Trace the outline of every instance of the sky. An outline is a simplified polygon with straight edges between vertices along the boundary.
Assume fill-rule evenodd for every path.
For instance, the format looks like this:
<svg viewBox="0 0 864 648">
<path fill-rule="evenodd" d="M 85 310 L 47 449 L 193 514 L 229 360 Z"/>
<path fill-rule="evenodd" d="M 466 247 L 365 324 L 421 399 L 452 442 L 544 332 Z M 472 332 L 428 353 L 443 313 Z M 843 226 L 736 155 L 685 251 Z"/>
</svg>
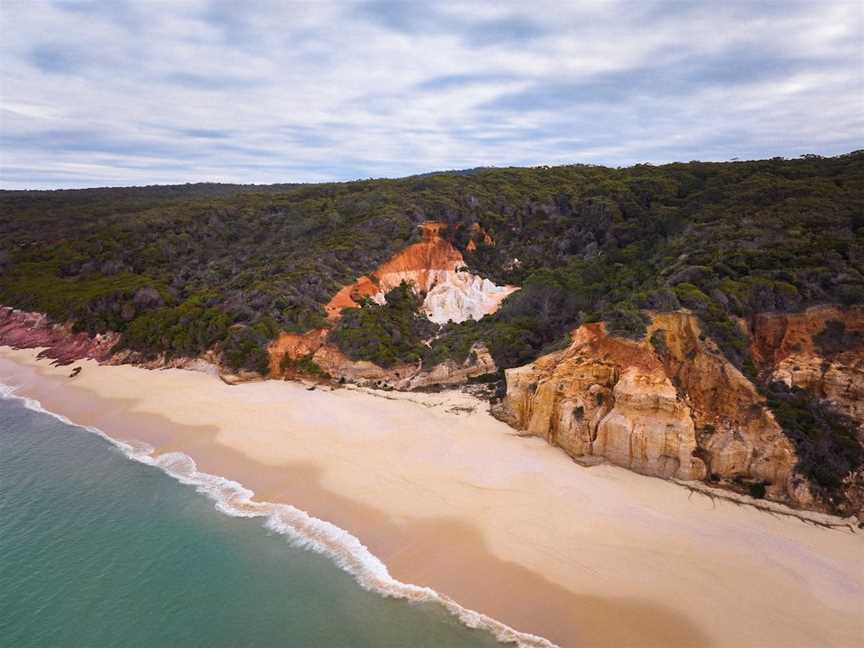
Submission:
<svg viewBox="0 0 864 648">
<path fill-rule="evenodd" d="M 623 166 L 635 163 L 834 155 L 864 148 L 864 1 L 659 1 L 382 2 L 100 1 L 0 0 L 0 188 L 45 188 L 140 185 L 209 181 L 253 183 L 304 182 L 402 176 L 429 171 L 487 166 L 527 166 L 581 163 Z"/>
</svg>

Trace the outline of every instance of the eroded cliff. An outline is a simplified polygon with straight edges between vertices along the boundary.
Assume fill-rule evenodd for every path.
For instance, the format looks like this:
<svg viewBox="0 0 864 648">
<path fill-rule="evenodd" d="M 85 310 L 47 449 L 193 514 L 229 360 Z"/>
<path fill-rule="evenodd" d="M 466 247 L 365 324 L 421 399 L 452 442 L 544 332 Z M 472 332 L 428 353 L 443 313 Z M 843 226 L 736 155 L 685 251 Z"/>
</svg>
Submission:
<svg viewBox="0 0 864 648">
<path fill-rule="evenodd" d="M 478 343 L 472 347 L 466 359 L 461 364 L 451 360 L 426 368 L 419 362 L 415 364 L 402 364 L 386 368 L 368 361 L 351 359 L 335 346 L 326 342 L 326 328 L 302 334 L 283 333 L 269 347 L 271 363 L 270 376 L 287 379 L 302 378 L 315 378 L 365 384 L 371 386 L 403 390 L 462 385 L 472 378 L 497 372 L 494 361 L 484 345 Z"/>
<path fill-rule="evenodd" d="M 421 241 L 409 246 L 378 267 L 373 273 L 361 277 L 335 294 L 326 306 L 327 318 L 337 327 L 345 308 L 357 308 L 364 297 L 384 305 L 386 294 L 406 282 L 422 300 L 420 310 L 431 321 L 438 324 L 478 319 L 497 310 L 506 296 L 519 288 L 512 286 L 499 286 L 466 270 L 462 255 L 452 242 L 441 235 L 448 229 L 444 223 L 427 222 L 420 225 Z M 381 366 L 370 361 L 352 359 L 327 337 L 331 329 L 323 328 L 300 334 L 284 332 L 269 345 L 270 376 L 285 378 L 328 378 L 341 381 L 360 382 L 396 389 L 411 389 L 462 384 L 471 378 L 495 372 L 497 368 L 483 343 L 474 344 L 463 362 L 448 360 L 437 365 L 424 367 L 421 362 Z M 467 229 L 467 249 L 476 249 L 477 245 L 492 246 L 494 242 L 489 234 L 476 224 Z"/>
<path fill-rule="evenodd" d="M 769 313 L 757 315 L 753 320 L 751 352 L 765 380 L 780 382 L 791 388 L 797 387 L 806 390 L 819 398 L 828 400 L 841 411 L 859 422 L 864 421 L 864 307 L 859 306 L 843 309 L 831 306 L 818 306 L 800 313 L 780 314 Z"/>
<path fill-rule="evenodd" d="M 113 333 L 91 336 L 84 332 L 75 332 L 71 324 L 53 324 L 45 314 L 28 312 L 0 306 L 0 345 L 6 345 L 15 348 L 44 348 L 39 356 L 49 358 L 59 365 L 71 364 L 77 360 L 87 358 L 104 361 L 111 357 L 112 350 L 120 339 L 119 334 Z"/>
<path fill-rule="evenodd" d="M 646 474 L 690 480 L 704 479 L 800 506 L 820 508 L 811 491 L 811 481 L 799 471 L 797 445 L 783 432 L 760 389 L 720 354 L 715 344 L 701 332 L 697 319 L 687 312 L 655 313 L 644 339 L 636 341 L 610 337 L 601 323 L 584 325 L 575 330 L 568 348 L 539 358 L 531 364 L 506 371 L 507 395 L 494 412 L 515 427 L 542 437 L 582 460 L 602 459 Z M 793 315 L 758 317 L 753 324 L 754 353 L 766 373 L 811 391 L 861 422 L 861 348 L 843 339 L 834 357 L 819 351 L 830 321 L 844 322 L 843 335 L 854 335 L 860 328 L 860 311 L 843 312 L 829 308 Z M 819 366 L 818 373 L 804 370 Z"/>
<path fill-rule="evenodd" d="M 512 286 L 499 286 L 466 270 L 462 253 L 440 234 L 447 226 L 441 223 L 428 222 L 421 225 L 422 240 L 408 247 L 394 256 L 369 275 L 360 277 L 352 284 L 341 289 L 326 306 L 327 317 L 332 320 L 338 319 L 341 309 L 358 307 L 357 300 L 367 297 L 383 304 L 384 295 L 404 281 L 412 284 L 417 292 L 424 295 L 423 310 L 431 321 L 442 325 L 449 321 L 460 322 L 470 319 L 479 319 L 496 311 L 505 297 L 519 288 Z M 471 231 L 469 249 L 476 247 L 475 239 L 480 239 L 485 245 L 493 244 L 490 236 L 475 226 Z"/>
</svg>

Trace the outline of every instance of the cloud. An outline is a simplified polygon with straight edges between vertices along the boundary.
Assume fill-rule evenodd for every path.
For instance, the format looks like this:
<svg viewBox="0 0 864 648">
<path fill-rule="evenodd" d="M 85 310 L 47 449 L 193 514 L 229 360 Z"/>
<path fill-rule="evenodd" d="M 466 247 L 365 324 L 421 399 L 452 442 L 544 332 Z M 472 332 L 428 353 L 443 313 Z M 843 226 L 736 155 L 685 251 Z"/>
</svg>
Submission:
<svg viewBox="0 0 864 648">
<path fill-rule="evenodd" d="M 185 0 L 178 2 L 38 2 L 7 0 L 0 5 L 4 37 L 0 47 L 0 186 L 10 188 L 172 183 L 204 180 L 257 183 L 333 180 L 406 175 L 444 168 L 577 163 L 622 164 L 684 160 L 835 154 L 861 148 L 864 137 L 864 6 L 855 1 L 697 3 L 616 1 L 575 3 L 557 1 L 441 3 L 375 2 L 292 3 Z"/>
<path fill-rule="evenodd" d="M 45 44 L 32 49 L 29 54 L 29 59 L 31 63 L 45 73 L 73 73 L 78 67 L 72 60 L 67 53 L 61 49 Z"/>
<path fill-rule="evenodd" d="M 438 76 L 427 79 L 419 83 L 415 87 L 416 90 L 422 92 L 437 92 L 470 87 L 471 86 L 486 85 L 495 85 L 519 80 L 518 76 L 510 74 L 493 73 L 489 74 L 457 74 Z"/>
<path fill-rule="evenodd" d="M 244 90 L 264 85 L 264 81 L 257 79 L 245 78 L 241 76 L 228 76 L 216 74 L 200 74 L 185 72 L 172 72 L 159 79 L 164 83 L 180 86 L 184 88 L 201 91 L 208 91 L 223 92 L 227 90 Z"/>
</svg>

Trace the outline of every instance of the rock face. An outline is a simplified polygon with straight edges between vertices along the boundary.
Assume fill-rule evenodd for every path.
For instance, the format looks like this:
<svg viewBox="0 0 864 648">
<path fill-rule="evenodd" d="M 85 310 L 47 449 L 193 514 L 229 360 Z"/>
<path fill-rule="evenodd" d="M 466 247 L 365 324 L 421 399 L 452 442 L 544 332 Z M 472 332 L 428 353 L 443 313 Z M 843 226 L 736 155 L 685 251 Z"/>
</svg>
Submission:
<svg viewBox="0 0 864 648">
<path fill-rule="evenodd" d="M 18 310 L 7 307 L 0 307 L 0 345 L 6 345 L 15 348 L 32 348 L 45 347 L 39 357 L 52 358 L 57 365 L 68 365 L 78 360 L 88 358 L 103 362 L 109 359 L 113 348 L 119 340 L 119 335 L 115 333 L 91 336 L 83 332 L 73 332 L 71 324 L 51 324 L 46 315 Z"/>
<path fill-rule="evenodd" d="M 338 319 L 342 309 L 357 307 L 357 299 L 368 297 L 383 304 L 384 295 L 403 281 L 411 282 L 418 293 L 425 295 L 423 308 L 430 320 L 442 324 L 448 321 L 460 322 L 469 319 L 478 319 L 497 310 L 505 297 L 519 288 L 512 286 L 498 286 L 488 280 L 467 272 L 462 255 L 452 244 L 441 236 L 445 224 L 429 222 L 421 225 L 422 241 L 408 247 L 383 264 L 372 275 L 360 277 L 355 283 L 341 289 L 325 307 L 329 319 Z M 487 245 L 492 240 L 478 229 L 477 233 Z"/>
<path fill-rule="evenodd" d="M 344 308 L 358 308 L 358 301 L 366 297 L 383 304 L 386 293 L 405 281 L 411 283 L 416 291 L 424 296 L 423 309 L 431 321 L 441 324 L 481 318 L 496 311 L 505 297 L 519 288 L 512 286 L 501 286 L 464 270 L 464 260 L 458 249 L 440 235 L 446 224 L 428 222 L 421 225 L 422 241 L 408 247 L 383 264 L 372 274 L 360 278 L 334 295 L 325 308 L 329 320 L 338 320 Z M 412 365 L 403 365 L 385 369 L 371 362 L 351 360 L 336 347 L 326 342 L 328 329 L 316 329 L 303 334 L 283 333 L 269 347 L 271 376 L 285 378 L 305 377 L 302 371 L 284 366 L 283 357 L 295 362 L 304 359 L 311 360 L 334 379 L 404 390 L 463 384 L 469 379 L 498 371 L 485 345 L 479 344 L 473 346 L 466 360 L 461 364 L 449 361 L 430 368 Z M 476 225 L 468 229 L 469 249 L 476 249 L 476 241 L 488 246 L 494 243 L 489 235 Z"/>
<path fill-rule="evenodd" d="M 676 390 L 662 372 L 645 373 L 629 367 L 621 375 L 613 390 L 612 397 L 614 404 L 606 416 L 599 422 L 592 450 L 616 463 L 627 466 L 635 471 L 685 479 L 699 479 L 705 476 L 705 465 L 693 455 L 696 447 L 694 426 L 689 409 L 677 396 Z"/>
<path fill-rule="evenodd" d="M 470 319 L 479 319 L 498 310 L 502 301 L 518 288 L 511 286 L 498 286 L 489 280 L 465 271 L 445 271 L 435 276 L 435 283 L 429 288 L 422 307 L 430 320 L 442 325 L 449 321 L 460 322 Z"/>
<path fill-rule="evenodd" d="M 282 359 L 286 356 L 291 360 L 298 360 L 305 357 L 309 357 L 321 348 L 326 338 L 327 329 L 314 329 L 302 334 L 282 332 L 269 346 L 268 350 L 270 358 L 270 375 L 276 377 L 289 378 L 281 364 Z"/>
<path fill-rule="evenodd" d="M 149 369 L 180 368 L 219 375 L 219 356 L 213 351 L 208 351 L 198 357 L 167 357 L 163 354 L 153 358 L 147 358 L 137 352 L 126 350 L 114 351 L 121 335 L 114 332 L 92 335 L 85 332 L 75 332 L 71 324 L 52 324 L 45 314 L 22 311 L 0 306 L 0 344 L 17 348 L 44 348 L 37 357 L 52 359 L 54 364 L 61 366 L 68 365 L 83 359 L 90 359 L 109 364 L 132 364 Z"/>
<path fill-rule="evenodd" d="M 829 401 L 838 409 L 864 425 L 864 307 L 858 306 L 843 310 L 829 306 L 812 307 L 801 313 L 787 314 L 762 314 L 755 317 L 751 325 L 752 333 L 751 352 L 766 380 L 783 382 L 790 387 L 798 387 L 809 391 L 819 398 Z"/>
<path fill-rule="evenodd" d="M 480 343 L 476 343 L 472 346 L 466 359 L 461 364 L 450 360 L 428 369 L 422 369 L 409 376 L 404 380 L 395 384 L 394 388 L 411 390 L 432 387 L 462 385 L 472 378 L 497 372 L 497 368 L 493 359 L 486 346 Z"/>
<path fill-rule="evenodd" d="M 432 387 L 464 384 L 468 379 L 497 371 L 494 361 L 484 345 L 476 344 L 472 347 L 465 361 L 461 365 L 450 360 L 425 370 L 421 365 L 400 365 L 389 368 L 383 368 L 371 362 L 352 360 L 333 345 L 326 343 L 326 329 L 320 329 L 301 334 L 284 333 L 269 346 L 271 377 L 290 378 L 309 377 L 299 372 L 284 368 L 282 358 L 286 356 L 293 361 L 309 358 L 333 379 L 401 390 L 408 390 Z"/>
<path fill-rule="evenodd" d="M 720 355 L 710 340 L 703 339 L 695 317 L 686 312 L 656 314 L 644 340 L 636 342 L 608 336 L 602 323 L 579 326 L 568 349 L 541 357 L 527 366 L 506 370 L 507 396 L 494 413 L 515 427 L 544 438 L 578 458 L 600 458 L 645 474 L 691 480 L 707 478 L 764 485 L 770 498 L 792 501 L 799 486 L 793 471 L 797 456 L 752 383 Z"/>
</svg>

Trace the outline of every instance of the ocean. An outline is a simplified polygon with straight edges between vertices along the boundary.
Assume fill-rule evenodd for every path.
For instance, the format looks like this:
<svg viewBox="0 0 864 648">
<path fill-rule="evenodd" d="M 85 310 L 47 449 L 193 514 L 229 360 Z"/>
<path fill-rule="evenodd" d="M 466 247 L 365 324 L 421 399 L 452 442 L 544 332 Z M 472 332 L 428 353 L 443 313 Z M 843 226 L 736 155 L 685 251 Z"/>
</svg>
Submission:
<svg viewBox="0 0 864 648">
<path fill-rule="evenodd" d="M 488 631 L 468 628 L 436 600 L 410 602 L 363 589 L 355 576 L 275 525 L 272 518 L 231 516 L 217 509 L 211 492 L 176 471 L 174 477 L 158 466 L 129 459 L 130 452 L 97 434 L 31 408 L 5 391 L 0 396 L 0 644 L 11 648 L 260 647 L 368 648 L 401 647 L 488 647 L 501 645 Z"/>
</svg>

